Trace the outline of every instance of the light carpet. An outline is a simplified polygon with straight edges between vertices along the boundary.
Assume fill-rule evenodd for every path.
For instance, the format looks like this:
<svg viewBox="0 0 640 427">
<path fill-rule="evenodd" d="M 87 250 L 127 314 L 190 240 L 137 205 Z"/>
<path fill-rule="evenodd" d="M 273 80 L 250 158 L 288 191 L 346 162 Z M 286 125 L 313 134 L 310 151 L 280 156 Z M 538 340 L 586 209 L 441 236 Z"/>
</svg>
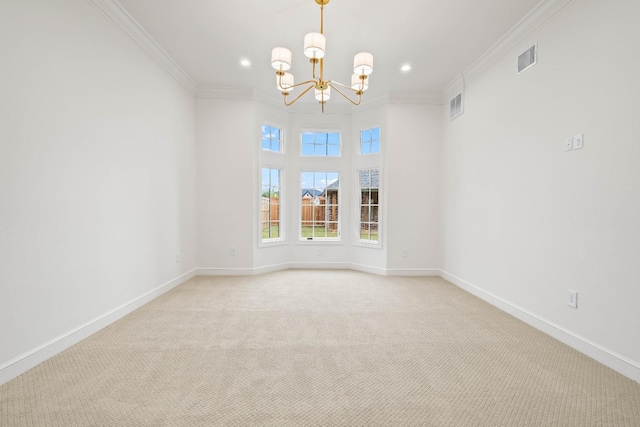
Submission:
<svg viewBox="0 0 640 427">
<path fill-rule="evenodd" d="M 6 384 L 0 387 L 0 426 L 491 426 L 640 426 L 640 385 L 439 278 L 389 278 L 351 271 L 291 270 L 251 277 L 197 277 Z"/>
</svg>

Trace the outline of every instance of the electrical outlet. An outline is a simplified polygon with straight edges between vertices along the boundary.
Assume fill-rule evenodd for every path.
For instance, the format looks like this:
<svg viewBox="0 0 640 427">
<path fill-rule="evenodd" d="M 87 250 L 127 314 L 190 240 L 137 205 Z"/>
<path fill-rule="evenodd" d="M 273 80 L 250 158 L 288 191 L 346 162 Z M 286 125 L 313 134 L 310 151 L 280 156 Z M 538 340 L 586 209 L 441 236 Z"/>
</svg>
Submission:
<svg viewBox="0 0 640 427">
<path fill-rule="evenodd" d="M 181 261 L 181 255 L 180 251 L 177 251 L 175 257 L 175 261 L 176 263 L 180 263 Z"/>
<path fill-rule="evenodd" d="M 577 303 L 578 293 L 577 291 L 569 290 L 568 293 L 568 305 L 573 308 L 576 308 L 577 310 Z"/>
<path fill-rule="evenodd" d="M 232 247 L 231 249 L 230 247 L 230 256 L 236 256 L 236 249 Z"/>
<path fill-rule="evenodd" d="M 317 251 L 317 256 L 319 256 L 319 257 L 323 256 L 323 252 L 322 248 L 318 248 Z"/>
<path fill-rule="evenodd" d="M 569 151 L 573 150 L 573 137 L 570 137 L 565 140 L 564 148 L 565 146 L 565 151 Z"/>
<path fill-rule="evenodd" d="M 408 250 L 407 248 L 403 248 L 402 251 L 402 256 L 404 257 L 408 257 Z"/>
</svg>

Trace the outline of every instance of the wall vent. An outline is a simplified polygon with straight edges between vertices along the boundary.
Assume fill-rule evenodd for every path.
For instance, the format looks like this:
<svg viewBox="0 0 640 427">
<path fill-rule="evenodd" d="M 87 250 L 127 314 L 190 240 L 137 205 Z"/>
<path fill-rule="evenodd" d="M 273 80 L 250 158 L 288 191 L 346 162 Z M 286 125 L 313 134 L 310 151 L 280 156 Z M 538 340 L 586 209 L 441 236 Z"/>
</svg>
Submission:
<svg viewBox="0 0 640 427">
<path fill-rule="evenodd" d="M 537 46 L 533 45 L 528 49 L 520 55 L 519 54 L 518 59 L 517 74 L 519 74 L 528 68 L 536 64 L 537 58 Z"/>
<path fill-rule="evenodd" d="M 462 106 L 462 93 L 460 93 L 454 97 L 450 102 L 450 120 L 452 120 L 461 115 L 463 111 Z"/>
</svg>

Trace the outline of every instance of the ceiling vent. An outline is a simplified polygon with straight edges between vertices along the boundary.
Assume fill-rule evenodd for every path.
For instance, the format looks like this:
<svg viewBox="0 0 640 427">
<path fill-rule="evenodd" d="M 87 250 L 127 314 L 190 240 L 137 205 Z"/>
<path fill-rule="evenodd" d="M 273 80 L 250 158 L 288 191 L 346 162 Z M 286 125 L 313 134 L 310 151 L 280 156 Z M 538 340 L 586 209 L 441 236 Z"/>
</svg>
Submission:
<svg viewBox="0 0 640 427">
<path fill-rule="evenodd" d="M 462 107 L 462 94 L 460 93 L 454 97 L 450 102 L 450 120 L 452 120 L 461 115 L 463 110 Z"/>
<path fill-rule="evenodd" d="M 518 61 L 517 74 L 519 74 L 528 68 L 536 64 L 537 58 L 537 46 L 533 45 L 528 49 L 520 55 L 518 57 Z"/>
</svg>

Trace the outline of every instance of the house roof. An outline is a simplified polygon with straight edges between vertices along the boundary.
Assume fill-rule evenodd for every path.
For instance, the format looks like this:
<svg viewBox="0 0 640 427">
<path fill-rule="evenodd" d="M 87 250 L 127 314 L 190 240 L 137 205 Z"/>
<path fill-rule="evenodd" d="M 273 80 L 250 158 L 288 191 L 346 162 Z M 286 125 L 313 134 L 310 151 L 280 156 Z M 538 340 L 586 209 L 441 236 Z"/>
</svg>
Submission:
<svg viewBox="0 0 640 427">
<path fill-rule="evenodd" d="M 379 169 L 371 169 L 371 174 L 364 173 L 360 173 L 360 184 L 361 188 L 379 188 Z M 326 190 L 321 193 L 323 194 L 327 191 L 337 191 L 339 188 L 339 179 L 337 179 L 327 185 Z"/>
<path fill-rule="evenodd" d="M 338 190 L 339 188 L 339 179 L 336 179 L 328 185 L 327 185 L 326 189 L 329 190 Z"/>
<path fill-rule="evenodd" d="M 322 191 L 315 189 L 302 189 L 301 193 L 301 197 L 309 196 L 310 197 L 315 197 L 319 196 L 323 194 L 323 191 Z"/>
<path fill-rule="evenodd" d="M 379 188 L 379 169 L 371 169 L 371 174 L 365 173 L 360 173 L 360 184 L 361 188 Z M 331 183 L 325 188 L 329 189 L 339 189 L 339 178 Z"/>
</svg>

